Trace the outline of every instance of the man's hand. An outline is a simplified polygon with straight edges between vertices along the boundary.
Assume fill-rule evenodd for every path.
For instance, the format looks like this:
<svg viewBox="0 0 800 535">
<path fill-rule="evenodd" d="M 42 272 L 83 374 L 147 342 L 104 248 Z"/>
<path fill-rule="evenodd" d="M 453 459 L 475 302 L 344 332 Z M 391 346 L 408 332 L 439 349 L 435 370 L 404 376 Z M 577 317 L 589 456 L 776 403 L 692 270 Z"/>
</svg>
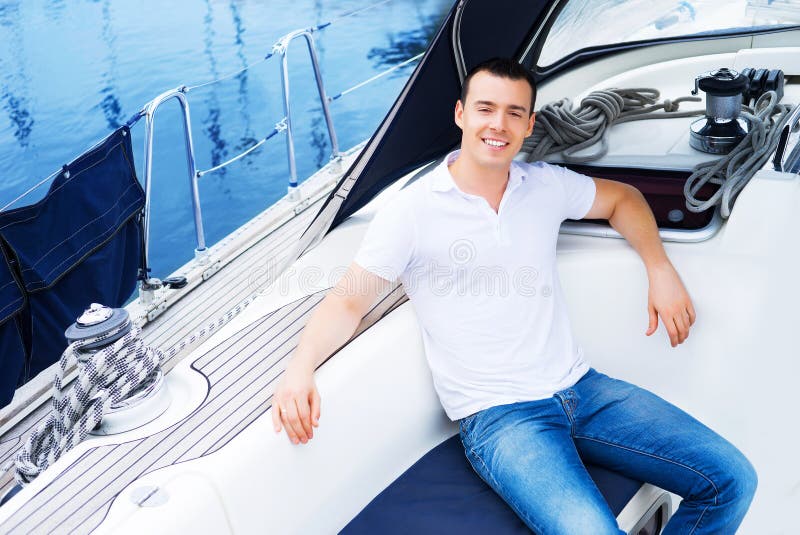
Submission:
<svg viewBox="0 0 800 535">
<path fill-rule="evenodd" d="M 313 371 L 293 368 L 290 364 L 279 383 L 273 396 L 272 416 L 275 433 L 279 433 L 284 426 L 292 444 L 307 443 L 313 436 L 313 427 L 319 427 L 320 407 L 320 396 L 313 377 Z"/>
<path fill-rule="evenodd" d="M 694 324 L 696 316 L 691 300 L 675 269 L 669 262 L 664 262 L 648 270 L 649 286 L 648 302 L 649 326 L 646 335 L 651 336 L 657 329 L 659 315 L 669 335 L 671 346 L 675 347 L 679 344 L 684 342 L 688 336 L 690 327 Z"/>
</svg>

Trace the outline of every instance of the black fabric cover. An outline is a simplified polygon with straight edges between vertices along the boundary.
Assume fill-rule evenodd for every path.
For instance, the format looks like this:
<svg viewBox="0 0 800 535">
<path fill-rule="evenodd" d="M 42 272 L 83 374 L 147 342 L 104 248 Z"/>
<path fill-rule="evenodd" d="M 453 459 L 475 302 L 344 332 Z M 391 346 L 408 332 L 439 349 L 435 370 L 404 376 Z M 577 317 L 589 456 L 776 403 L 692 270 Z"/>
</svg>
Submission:
<svg viewBox="0 0 800 535">
<path fill-rule="evenodd" d="M 431 450 L 367 505 L 340 533 L 348 535 L 397 534 L 431 534 L 456 533 L 461 535 L 508 534 L 526 534 L 531 532 L 493 490 L 476 475 L 466 458 L 459 437 L 454 436 Z M 643 484 L 597 466 L 587 465 L 587 468 L 616 516 Z"/>
<path fill-rule="evenodd" d="M 17 385 L 25 382 L 56 361 L 66 346 L 64 331 L 90 303 L 96 302 L 115 307 L 122 306 L 135 288 L 141 245 L 137 216 L 144 206 L 144 193 L 136 177 L 128 127 L 121 127 L 98 145 L 65 167 L 51 185 L 45 198 L 35 204 L 0 213 L 0 245 L 4 251 L 0 270 L 0 340 L 2 375 L 0 382 L 0 407 L 9 402 Z"/>
<path fill-rule="evenodd" d="M 455 146 L 460 140 L 460 129 L 454 124 L 454 106 L 460 95 L 461 85 L 452 48 L 452 37 L 456 2 L 414 73 L 382 124 L 357 160 L 344 176 L 342 182 L 355 175 L 357 180 L 339 209 L 330 228 L 335 228 L 339 223 L 365 205 L 388 185 L 420 165 L 440 156 Z M 461 21 L 461 44 L 467 71 L 482 61 L 496 56 L 519 57 L 523 47 L 552 0 L 521 1 L 517 0 L 466 0 Z M 335 190 L 326 203 L 331 201 L 339 192 Z"/>
</svg>

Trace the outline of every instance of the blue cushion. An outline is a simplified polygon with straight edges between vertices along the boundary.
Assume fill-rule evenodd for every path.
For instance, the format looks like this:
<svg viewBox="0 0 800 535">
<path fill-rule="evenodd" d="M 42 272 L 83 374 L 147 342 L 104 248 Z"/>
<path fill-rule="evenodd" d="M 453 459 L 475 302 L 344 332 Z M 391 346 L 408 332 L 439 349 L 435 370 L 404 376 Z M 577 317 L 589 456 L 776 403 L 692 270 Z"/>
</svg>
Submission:
<svg viewBox="0 0 800 535">
<path fill-rule="evenodd" d="M 530 533 L 526 526 L 494 491 L 476 475 L 466 458 L 458 436 L 454 436 L 431 450 L 368 504 L 343 530 L 343 534 L 403 534 L 414 533 L 503 534 Z M 611 507 L 616 516 L 643 484 L 600 467 L 587 465 L 587 468 Z"/>
</svg>

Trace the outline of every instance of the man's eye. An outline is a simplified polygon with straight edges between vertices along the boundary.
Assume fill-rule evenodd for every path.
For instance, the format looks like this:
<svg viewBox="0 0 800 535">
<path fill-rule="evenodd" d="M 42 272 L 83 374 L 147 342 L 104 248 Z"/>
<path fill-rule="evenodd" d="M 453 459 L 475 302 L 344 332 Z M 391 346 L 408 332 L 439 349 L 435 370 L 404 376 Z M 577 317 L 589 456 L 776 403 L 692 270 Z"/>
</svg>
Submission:
<svg viewBox="0 0 800 535">
<path fill-rule="evenodd" d="M 487 108 L 479 108 L 478 111 L 481 112 L 486 112 L 491 111 Z"/>
<path fill-rule="evenodd" d="M 521 118 L 522 116 L 521 114 L 516 112 L 512 112 L 511 115 L 517 118 Z"/>
</svg>

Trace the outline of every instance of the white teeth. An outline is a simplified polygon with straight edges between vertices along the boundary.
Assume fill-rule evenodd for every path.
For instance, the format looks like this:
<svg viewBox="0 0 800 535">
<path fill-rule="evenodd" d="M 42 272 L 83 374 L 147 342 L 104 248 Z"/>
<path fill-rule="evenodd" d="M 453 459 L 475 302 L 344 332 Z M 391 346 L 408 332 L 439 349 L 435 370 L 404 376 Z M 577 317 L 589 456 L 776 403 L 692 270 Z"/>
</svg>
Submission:
<svg viewBox="0 0 800 535">
<path fill-rule="evenodd" d="M 507 143 L 500 141 L 489 139 L 483 139 L 484 143 L 494 147 L 502 147 L 506 145 L 507 145 Z"/>
</svg>

